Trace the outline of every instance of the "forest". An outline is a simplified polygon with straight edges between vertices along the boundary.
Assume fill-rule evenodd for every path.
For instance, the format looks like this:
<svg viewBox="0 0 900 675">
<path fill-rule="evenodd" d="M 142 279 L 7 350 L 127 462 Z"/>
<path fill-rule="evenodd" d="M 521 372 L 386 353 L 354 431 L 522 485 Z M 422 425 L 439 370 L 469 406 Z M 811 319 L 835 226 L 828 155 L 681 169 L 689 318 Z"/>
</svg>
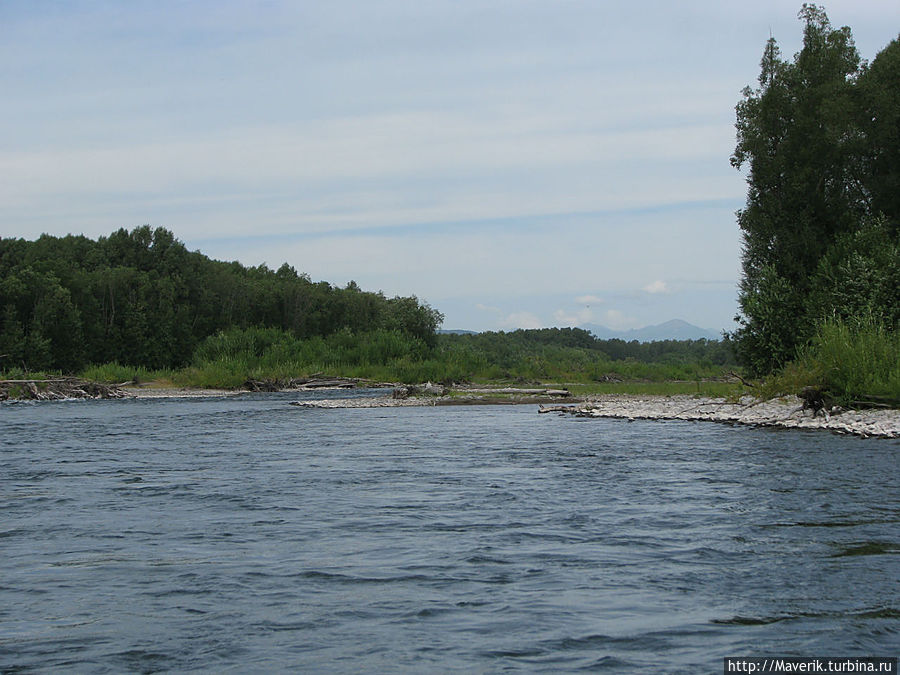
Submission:
<svg viewBox="0 0 900 675">
<path fill-rule="evenodd" d="M 38 372 L 81 373 L 91 379 L 111 382 L 165 380 L 184 386 L 237 388 L 252 380 L 286 381 L 319 372 L 384 381 L 420 382 L 424 381 L 547 380 L 582 382 L 688 380 L 717 377 L 736 365 L 728 341 L 664 341 L 649 343 L 601 340 L 581 328 L 555 328 L 461 335 L 437 334 L 443 315 L 415 297 L 393 297 L 361 290 L 353 281 L 343 288 L 312 280 L 285 264 L 277 270 L 216 261 L 198 252 L 190 252 L 166 229 L 143 226 L 129 232 L 123 229 L 94 241 L 82 236 L 0 239 L 0 354 L 2 371 L 23 374 Z"/>
<path fill-rule="evenodd" d="M 739 295 L 738 329 L 731 335 L 738 356 L 750 374 L 782 377 L 786 389 L 810 382 L 839 393 L 849 386 L 892 396 L 900 402 L 900 217 L 900 42 L 893 40 L 869 64 L 859 56 L 849 27 L 833 28 L 823 8 L 805 3 L 798 16 L 803 24 L 803 48 L 789 60 L 783 58 L 774 37 L 765 44 L 757 88 L 746 87 L 736 109 L 737 144 L 731 160 L 734 167 L 747 172 L 747 204 L 737 215 L 743 239 L 742 272 Z"/>
<path fill-rule="evenodd" d="M 341 289 L 324 282 L 314 282 L 285 263 L 277 270 L 212 260 L 199 252 L 191 252 L 167 229 L 144 226 L 128 231 L 121 229 L 96 241 L 82 236 L 42 236 L 35 241 L 0 238 L 0 369 L 73 372 L 88 365 L 111 362 L 150 369 L 177 368 L 189 365 L 198 346 L 208 337 L 224 330 L 256 327 L 275 328 L 301 339 L 346 332 L 395 331 L 433 347 L 442 315 L 415 297 L 385 297 L 382 293 L 364 292 L 353 282 Z"/>
</svg>

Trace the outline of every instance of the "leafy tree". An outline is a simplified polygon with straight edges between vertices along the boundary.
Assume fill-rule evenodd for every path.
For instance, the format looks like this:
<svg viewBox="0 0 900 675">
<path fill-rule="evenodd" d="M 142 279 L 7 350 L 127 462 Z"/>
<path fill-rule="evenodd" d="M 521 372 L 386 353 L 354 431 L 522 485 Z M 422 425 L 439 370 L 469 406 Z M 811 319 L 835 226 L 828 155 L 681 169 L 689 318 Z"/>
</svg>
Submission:
<svg viewBox="0 0 900 675">
<path fill-rule="evenodd" d="M 7 275 L 0 284 L 0 306 L 4 306 L 3 321 L 0 325 L 0 344 L 4 345 L 4 353 L 26 365 L 31 370 L 61 369 L 76 368 L 82 365 L 84 356 L 80 314 L 72 303 L 69 291 L 60 285 L 59 280 L 51 273 L 37 271 L 29 265 L 18 269 Z"/>
<path fill-rule="evenodd" d="M 414 297 L 386 299 L 382 294 L 362 291 L 353 281 L 343 290 L 325 282 L 315 283 L 286 263 L 275 271 L 264 265 L 254 267 L 212 260 L 198 252 L 190 252 L 167 229 L 142 226 L 129 232 L 123 228 L 96 241 L 80 236 L 53 237 L 45 234 L 35 241 L 0 239 L 0 355 L 4 355 L 4 367 L 25 363 L 29 369 L 74 370 L 83 364 L 117 361 L 121 364 L 151 368 L 178 367 L 189 363 L 198 344 L 221 331 L 254 328 L 287 331 L 295 338 L 309 339 L 340 334 L 334 343 L 365 339 L 359 336 L 383 329 L 401 335 L 392 344 L 435 346 L 435 332 L 443 316 Z"/>
<path fill-rule="evenodd" d="M 823 8 L 805 3 L 798 16 L 804 22 L 803 47 L 790 63 L 782 59 L 774 38 L 765 45 L 758 88 L 746 88 L 736 110 L 737 145 L 731 160 L 736 169 L 748 168 L 747 204 L 737 215 L 743 238 L 743 275 L 739 295 L 738 329 L 733 336 L 740 359 L 756 373 L 774 370 L 793 358 L 798 348 L 811 336 L 829 298 L 836 299 L 823 285 L 849 281 L 832 266 L 825 270 L 821 261 L 840 240 L 844 248 L 877 211 L 897 214 L 898 138 L 898 53 L 894 43 L 878 57 L 870 70 L 861 60 L 848 27 L 833 29 Z M 835 251 L 830 257 L 835 260 L 845 254 Z M 810 300 L 814 292 L 819 304 Z"/>
<path fill-rule="evenodd" d="M 6 368 L 17 367 L 24 362 L 26 350 L 26 338 L 23 326 L 19 320 L 13 304 L 7 304 L 0 319 L 0 367 Z"/>
<path fill-rule="evenodd" d="M 808 314 L 819 321 L 839 319 L 867 318 L 889 327 L 900 325 L 900 240 L 883 216 L 866 222 L 860 229 L 843 234 L 821 259 L 814 277 L 809 300 Z"/>
<path fill-rule="evenodd" d="M 861 110 L 860 125 L 865 141 L 865 180 L 870 199 L 870 212 L 884 214 L 891 230 L 896 234 L 900 224 L 900 84 L 900 40 L 896 39 L 877 55 L 870 67 L 866 68 L 859 80 Z"/>
<path fill-rule="evenodd" d="M 414 296 L 410 297 L 397 297 L 387 300 L 387 310 L 383 327 L 389 330 L 397 330 L 423 340 L 430 348 L 437 345 L 436 331 L 443 321 L 444 315 L 432 308 L 426 303 L 422 303 Z"/>
</svg>

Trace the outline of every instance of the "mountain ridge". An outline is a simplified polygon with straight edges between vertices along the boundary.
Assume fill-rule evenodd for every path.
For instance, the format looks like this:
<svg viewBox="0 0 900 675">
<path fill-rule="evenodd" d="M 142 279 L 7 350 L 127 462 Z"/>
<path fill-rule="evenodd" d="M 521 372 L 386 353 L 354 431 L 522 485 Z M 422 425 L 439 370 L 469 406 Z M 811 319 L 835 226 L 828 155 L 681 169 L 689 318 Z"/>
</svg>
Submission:
<svg viewBox="0 0 900 675">
<path fill-rule="evenodd" d="M 664 340 L 696 340 L 700 339 L 715 340 L 721 340 L 721 335 L 709 330 L 697 326 L 680 319 L 673 319 L 659 324 L 621 331 L 612 329 L 599 324 L 585 324 L 578 327 L 590 332 L 601 340 L 618 339 L 629 341 L 649 342 Z"/>
</svg>

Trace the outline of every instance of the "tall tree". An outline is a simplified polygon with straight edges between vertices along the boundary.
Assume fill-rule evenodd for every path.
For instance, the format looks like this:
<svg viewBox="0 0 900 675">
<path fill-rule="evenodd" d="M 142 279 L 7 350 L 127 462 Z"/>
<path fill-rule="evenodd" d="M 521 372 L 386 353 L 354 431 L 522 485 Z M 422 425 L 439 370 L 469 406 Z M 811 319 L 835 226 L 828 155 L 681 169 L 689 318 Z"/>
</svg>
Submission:
<svg viewBox="0 0 900 675">
<path fill-rule="evenodd" d="M 743 239 L 743 274 L 739 295 L 739 328 L 735 334 L 736 347 L 743 362 L 755 372 L 769 372 L 791 359 L 812 328 L 804 308 L 819 261 L 837 235 L 855 229 L 868 208 L 860 158 L 864 138 L 858 123 L 855 83 L 862 65 L 849 28 L 833 29 L 824 10 L 813 4 L 804 4 L 798 16 L 804 23 L 803 47 L 790 63 L 782 59 L 774 37 L 766 42 L 757 89 L 746 88 L 736 110 L 737 145 L 731 161 L 736 168 L 748 167 L 748 190 L 746 207 L 737 213 Z"/>
<path fill-rule="evenodd" d="M 884 215 L 895 234 L 900 227 L 900 39 L 894 39 L 885 49 L 880 52 L 859 79 L 861 111 L 860 124 L 865 141 L 866 149 L 865 155 L 866 185 L 871 201 L 871 211 Z"/>
</svg>

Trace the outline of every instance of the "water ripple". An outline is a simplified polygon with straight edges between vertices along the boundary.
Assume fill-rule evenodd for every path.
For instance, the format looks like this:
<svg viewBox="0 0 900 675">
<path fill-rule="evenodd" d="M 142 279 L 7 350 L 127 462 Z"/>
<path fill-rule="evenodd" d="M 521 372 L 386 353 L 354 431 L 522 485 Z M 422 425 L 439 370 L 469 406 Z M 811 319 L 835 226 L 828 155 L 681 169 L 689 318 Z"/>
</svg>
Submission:
<svg viewBox="0 0 900 675">
<path fill-rule="evenodd" d="M 744 653 L 892 653 L 900 630 L 900 559 L 897 442 L 691 424 L 545 418 L 529 407 L 309 410 L 286 405 L 296 394 L 195 400 L 113 401 L 79 405 L 1 406 L 0 565 L 0 672 L 388 671 L 393 672 L 716 672 L 723 656 Z"/>
</svg>

